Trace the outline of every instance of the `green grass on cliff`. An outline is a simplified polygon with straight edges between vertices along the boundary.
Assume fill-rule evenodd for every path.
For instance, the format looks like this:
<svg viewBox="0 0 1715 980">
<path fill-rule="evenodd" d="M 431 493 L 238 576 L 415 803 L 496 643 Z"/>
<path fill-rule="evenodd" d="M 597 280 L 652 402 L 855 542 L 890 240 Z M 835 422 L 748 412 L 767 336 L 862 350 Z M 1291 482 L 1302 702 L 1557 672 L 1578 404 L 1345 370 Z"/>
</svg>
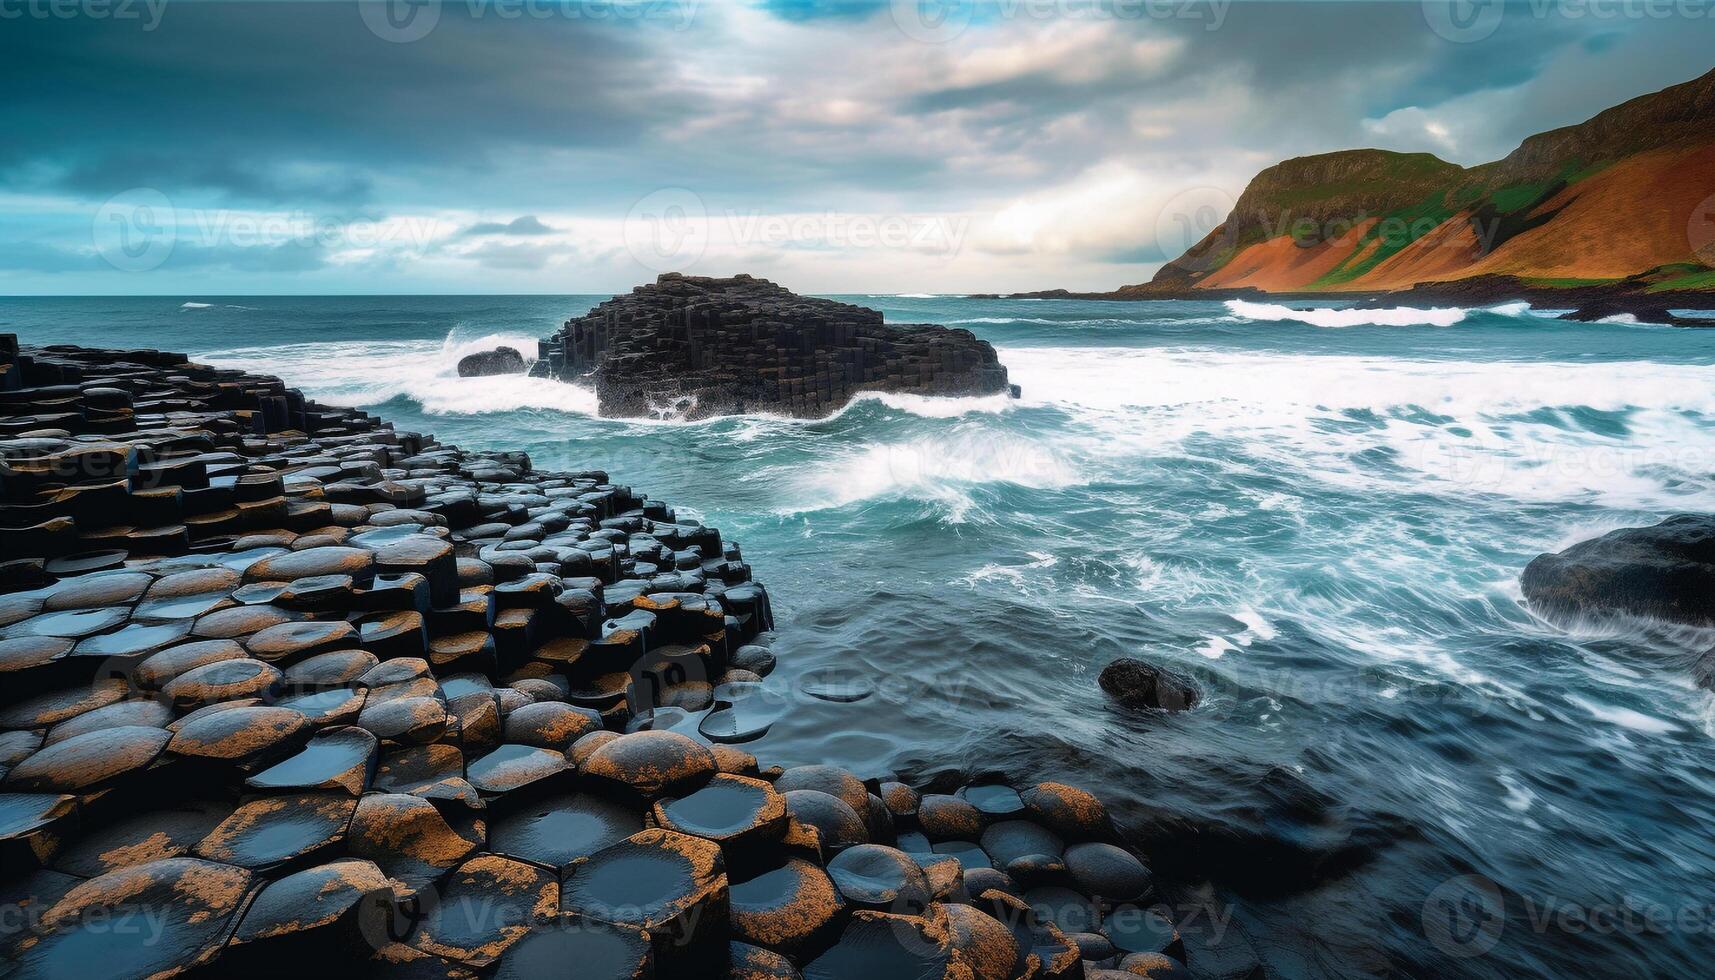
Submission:
<svg viewBox="0 0 1715 980">
<path fill-rule="evenodd" d="M 1332 288 L 1349 283 L 1370 271 L 1452 217 L 1460 209 L 1448 203 L 1446 191 L 1436 191 L 1415 205 L 1388 213 L 1366 232 L 1346 259 L 1312 284 L 1312 288 Z M 1371 242 L 1380 242 L 1372 251 L 1364 252 Z"/>
<path fill-rule="evenodd" d="M 1682 290 L 1715 290 L 1715 270 L 1698 265 L 1687 263 L 1672 267 L 1663 267 L 1678 270 L 1693 269 L 1699 271 L 1691 271 L 1653 283 L 1646 288 L 1647 292 L 1653 293 Z"/>
</svg>

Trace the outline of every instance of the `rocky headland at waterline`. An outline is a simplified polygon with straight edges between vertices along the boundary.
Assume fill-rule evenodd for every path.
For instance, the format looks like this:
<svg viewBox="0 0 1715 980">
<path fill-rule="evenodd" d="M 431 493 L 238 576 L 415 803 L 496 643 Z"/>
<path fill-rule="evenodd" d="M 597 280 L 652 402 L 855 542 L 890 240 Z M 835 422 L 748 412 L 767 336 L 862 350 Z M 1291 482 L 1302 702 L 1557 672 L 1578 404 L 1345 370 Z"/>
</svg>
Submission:
<svg viewBox="0 0 1715 980">
<path fill-rule="evenodd" d="M 744 275 L 718 279 L 669 273 L 596 306 L 541 342 L 532 374 L 594 385 L 603 415 L 619 417 L 667 416 L 690 419 L 756 412 L 815 418 L 832 414 L 862 392 L 887 392 L 937 396 L 1017 395 L 992 346 L 966 330 L 927 324 L 886 325 L 878 310 L 799 295 L 768 281 Z"/>
</svg>

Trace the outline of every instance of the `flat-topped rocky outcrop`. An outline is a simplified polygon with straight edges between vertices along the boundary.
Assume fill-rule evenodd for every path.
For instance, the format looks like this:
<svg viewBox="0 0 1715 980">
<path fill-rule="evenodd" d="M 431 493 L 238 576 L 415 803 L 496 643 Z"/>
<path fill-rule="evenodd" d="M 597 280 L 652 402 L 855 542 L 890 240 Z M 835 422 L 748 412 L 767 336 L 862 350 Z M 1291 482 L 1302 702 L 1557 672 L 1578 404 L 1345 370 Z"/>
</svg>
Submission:
<svg viewBox="0 0 1715 980">
<path fill-rule="evenodd" d="M 1120 841 L 1096 797 L 1062 783 L 911 786 L 827 766 L 769 767 L 744 749 L 790 704 L 774 689 L 770 602 L 733 542 L 597 472 L 538 471 L 522 453 L 462 451 L 350 409 L 318 405 L 276 379 L 206 366 L 167 352 L 22 347 L 0 334 L 0 957 L 18 977 L 308 976 L 678 978 L 1185 977 L 1187 949 L 1146 865 Z"/>
<path fill-rule="evenodd" d="M 541 342 L 533 373 L 566 381 L 589 381 L 599 396 L 601 413 L 610 416 L 699 418 L 756 411 L 812 418 L 830 415 L 863 391 L 901 392 L 937 396 L 975 396 L 1017 392 L 991 345 L 967 331 L 928 324 L 887 325 L 875 309 L 798 295 L 769 281 L 741 275 L 726 279 L 669 274 L 605 302 Z"/>
</svg>

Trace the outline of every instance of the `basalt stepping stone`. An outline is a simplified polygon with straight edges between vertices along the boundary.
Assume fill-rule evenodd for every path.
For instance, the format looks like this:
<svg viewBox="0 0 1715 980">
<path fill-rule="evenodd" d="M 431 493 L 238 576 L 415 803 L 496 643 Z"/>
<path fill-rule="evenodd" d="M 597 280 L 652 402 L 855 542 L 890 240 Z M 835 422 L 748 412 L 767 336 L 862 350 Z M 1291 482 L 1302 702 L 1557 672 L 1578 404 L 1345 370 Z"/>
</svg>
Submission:
<svg viewBox="0 0 1715 980">
<path fill-rule="evenodd" d="M 951 936 L 951 944 L 961 955 L 963 962 L 969 966 L 976 980 L 1003 980 L 1026 975 L 1029 947 L 1022 945 L 1010 929 L 988 913 L 968 905 L 948 904 L 943 907 Z"/>
<path fill-rule="evenodd" d="M 911 856 L 897 849 L 875 844 L 861 844 L 847 848 L 828 862 L 827 871 L 846 902 L 853 907 L 920 915 L 930 901 L 931 891 L 927 878 L 918 864 Z"/>
<path fill-rule="evenodd" d="M 732 655 L 729 667 L 751 671 L 762 677 L 766 677 L 773 671 L 776 661 L 774 654 L 765 647 L 757 645 L 746 645 L 738 648 Z"/>
<path fill-rule="evenodd" d="M 319 967 L 343 973 L 354 963 L 368 958 L 378 946 L 388 943 L 394 920 L 393 894 L 387 878 L 372 861 L 343 859 L 298 871 L 265 886 L 246 909 L 221 959 L 223 970 L 277 974 L 287 962 L 296 970 Z"/>
<path fill-rule="evenodd" d="M 654 951 L 649 937 L 640 930 L 621 925 L 573 916 L 564 916 L 552 922 L 536 925 L 506 951 L 492 975 L 495 980 L 536 980 L 569 974 L 569 964 L 577 964 L 577 976 L 606 980 L 646 980 L 657 976 Z"/>
<path fill-rule="evenodd" d="M 594 794 L 559 794 L 531 802 L 493 822 L 488 845 L 493 852 L 551 867 L 563 867 L 625 839 L 643 829 L 643 815 L 639 811 Z"/>
<path fill-rule="evenodd" d="M 429 800 L 409 794 L 370 794 L 361 798 L 350 824 L 346 842 L 350 855 L 374 861 L 394 883 L 395 891 L 403 898 L 409 898 L 441 878 L 481 847 L 482 840 L 455 829 Z"/>
<path fill-rule="evenodd" d="M 36 592 L 19 595 L 8 595 L 0 596 L 0 627 L 8 627 L 42 613 L 43 594 Z"/>
<path fill-rule="evenodd" d="M 594 708 L 605 713 L 625 699 L 631 676 L 623 671 L 606 673 L 583 679 L 575 679 L 566 697 L 572 703 Z"/>
<path fill-rule="evenodd" d="M 504 722 L 504 736 L 507 742 L 534 746 L 565 752 L 581 737 L 602 728 L 601 715 L 592 709 L 555 701 L 545 701 L 523 706 L 511 712 Z"/>
<path fill-rule="evenodd" d="M 15 623 L 0 630 L 0 637 L 8 639 L 27 636 L 51 636 L 77 639 L 111 629 L 125 622 L 130 613 L 124 606 L 44 613 Z"/>
<path fill-rule="evenodd" d="M 1126 903 L 1113 909 L 1103 916 L 1100 931 L 1117 949 L 1127 953 L 1159 953 L 1182 960 L 1185 953 L 1183 942 L 1171 918 L 1161 910 Z"/>
<path fill-rule="evenodd" d="M 358 801 L 347 794 L 307 793 L 259 797 L 243 804 L 191 850 L 194 856 L 255 869 L 264 869 L 307 860 L 344 840 Z"/>
<path fill-rule="evenodd" d="M 955 796 L 969 803 L 988 819 L 1005 819 L 1023 816 L 1025 811 L 1024 803 L 1018 792 L 1010 787 L 1002 784 L 976 784 L 963 787 L 956 791 Z"/>
<path fill-rule="evenodd" d="M 48 574 L 63 578 L 73 576 L 78 576 L 120 568 L 128 556 L 128 551 L 109 549 L 83 552 L 46 561 L 45 569 Z"/>
<path fill-rule="evenodd" d="M 179 642 L 189 634 L 191 626 L 189 621 L 155 624 L 133 623 L 113 632 L 84 638 L 78 642 L 73 652 L 73 657 L 106 658 L 122 659 L 136 662 L 162 647 Z"/>
<path fill-rule="evenodd" d="M 1124 955 L 1119 962 L 1118 971 L 1127 977 L 1143 977 L 1149 980 L 1190 980 L 1194 976 L 1185 965 L 1171 957 L 1158 953 L 1141 952 Z"/>
<path fill-rule="evenodd" d="M 51 860 L 59 850 L 76 817 L 77 801 L 76 796 L 54 793 L 2 792 L 0 796 L 0 867 L 7 878 L 33 870 Z M 0 926 L 0 940 L 4 935 L 4 926 Z"/>
<path fill-rule="evenodd" d="M 940 841 L 932 845 L 931 853 L 955 857 L 967 870 L 994 866 L 993 862 L 979 844 L 973 842 L 960 840 Z"/>
<path fill-rule="evenodd" d="M 466 751 L 474 755 L 497 748 L 503 741 L 502 718 L 499 699 L 490 691 L 475 691 L 448 702 L 449 731 Z"/>
<path fill-rule="evenodd" d="M 180 727 L 166 748 L 169 752 L 183 757 L 238 764 L 249 764 L 290 754 L 303 746 L 311 734 L 310 722 L 302 712 L 286 707 L 251 706 L 211 713 Z"/>
<path fill-rule="evenodd" d="M 846 910 L 845 903 L 829 875 L 812 862 L 792 857 L 781 866 L 730 886 L 730 912 L 733 937 L 755 945 L 791 952 L 825 941 L 838 926 Z"/>
<path fill-rule="evenodd" d="M 121 678 L 107 678 L 94 682 L 44 693 L 0 708 L 0 728 L 44 728 L 117 701 L 130 694 L 130 686 Z"/>
<path fill-rule="evenodd" d="M 980 836 L 984 823 L 981 813 L 972 805 L 953 796 L 928 793 L 920 798 L 917 817 L 923 831 L 932 842 L 954 839 L 974 839 Z"/>
<path fill-rule="evenodd" d="M 434 676 L 427 661 L 417 656 L 417 658 L 401 658 L 383 661 L 359 676 L 355 682 L 357 686 L 375 689 L 404 683 Z"/>
<path fill-rule="evenodd" d="M 563 752 L 526 745 L 504 744 L 480 758 L 468 763 L 467 772 L 468 781 L 484 794 L 497 795 L 507 793 L 549 780 L 553 780 L 570 771 L 569 764 Z"/>
<path fill-rule="evenodd" d="M 528 696 L 532 702 L 567 702 L 567 693 L 571 687 L 570 683 L 556 675 L 552 677 L 540 678 L 521 678 L 508 685 Z M 557 678 L 561 683 L 556 683 Z"/>
<path fill-rule="evenodd" d="M 716 759 L 719 772 L 747 776 L 758 776 L 760 767 L 757 758 L 749 753 L 725 744 L 717 744 L 709 746 Z"/>
<path fill-rule="evenodd" d="M 353 685 L 368 671 L 379 663 L 378 658 L 370 652 L 358 649 L 332 651 L 311 656 L 284 669 L 282 683 L 285 690 L 319 690 Z"/>
<path fill-rule="evenodd" d="M 671 707 L 662 707 L 642 711 L 633 715 L 626 724 L 626 733 L 649 731 L 668 731 L 682 729 L 688 734 L 696 723 L 695 717 L 683 709 Z"/>
<path fill-rule="evenodd" d="M 246 654 L 242 646 L 231 640 L 203 640 L 180 644 L 153 653 L 138 664 L 132 673 L 132 679 L 139 686 L 147 690 L 159 690 L 175 678 L 195 668 L 214 663 L 245 658 Z"/>
<path fill-rule="evenodd" d="M 373 788 L 380 792 L 425 795 L 416 791 L 427 789 L 453 779 L 464 780 L 464 757 L 456 746 L 443 744 L 428 744 L 393 749 L 382 756 L 373 781 Z"/>
<path fill-rule="evenodd" d="M 790 768 L 781 773 L 774 782 L 777 789 L 783 793 L 796 790 L 816 790 L 840 799 L 856 812 L 862 814 L 867 809 L 869 793 L 863 782 L 847 770 L 831 765 L 808 765 Z"/>
<path fill-rule="evenodd" d="M 568 869 L 562 888 L 562 907 L 582 916 L 639 928 L 650 933 L 662 971 L 676 975 L 676 970 L 709 963 L 725 952 L 729 922 L 729 890 L 720 848 L 714 842 L 658 829 L 647 829 L 574 864 Z"/>
<path fill-rule="evenodd" d="M 118 778 L 139 773 L 160 755 L 173 735 L 160 727 L 124 726 L 85 733 L 43 748 L 11 768 L 4 785 L 8 792 L 62 793 L 76 794 L 91 791 Z"/>
<path fill-rule="evenodd" d="M 235 910 L 252 887 L 253 875 L 244 869 L 192 858 L 171 858 L 112 871 L 74 887 L 43 913 L 33 942 L 18 943 L 11 956 L 19 977 L 174 977 L 207 964 L 219 954 Z M 148 922 L 149 927 L 116 928 L 124 922 Z"/>
<path fill-rule="evenodd" d="M 1086 894 L 1115 902 L 1130 902 L 1144 897 L 1151 888 L 1152 878 L 1148 870 L 1136 856 L 1114 845 L 1098 842 L 1087 842 L 1070 846 L 1064 853 L 1065 863 L 1078 890 Z"/>
<path fill-rule="evenodd" d="M 282 673 L 274 666 L 252 658 L 241 658 L 216 662 L 193 668 L 176 677 L 162 688 L 162 694 L 181 710 L 205 706 L 213 703 L 251 697 L 267 697 L 277 688 Z"/>
<path fill-rule="evenodd" d="M 359 643 L 358 629 L 348 622 L 340 620 L 326 622 L 310 621 L 283 623 L 261 630 L 244 642 L 252 657 L 277 665 L 288 665 L 320 653 L 357 647 Z"/>
<path fill-rule="evenodd" d="M 13 766 L 35 752 L 42 745 L 42 735 L 35 731 L 12 731 L 0 733 L 0 781 L 4 780 L 5 776 Z"/>
<path fill-rule="evenodd" d="M 187 725 L 197 722 L 211 714 L 243 707 L 265 706 L 260 698 L 245 698 L 224 702 L 217 702 L 194 710 L 181 716 L 167 726 L 168 731 L 175 733 Z"/>
<path fill-rule="evenodd" d="M 1069 840 L 1104 839 L 1112 835 L 1111 823 L 1104 806 L 1088 792 L 1062 783 L 1044 782 L 1020 793 L 1028 813 L 1032 819 Z"/>
<path fill-rule="evenodd" d="M 853 845 L 868 843 L 867 827 L 862 817 L 841 799 L 817 790 L 792 790 L 782 794 L 789 812 L 794 819 L 813 828 L 818 832 L 822 846 L 832 853 Z"/>
<path fill-rule="evenodd" d="M 200 800 L 166 809 L 131 814 L 99 827 L 84 827 L 77 840 L 65 846 L 53 863 L 54 869 L 88 879 L 120 868 L 184 855 L 234 811 L 233 805 Z"/>
<path fill-rule="evenodd" d="M 895 844 L 898 848 L 912 854 L 932 854 L 934 850 L 927 837 L 916 831 L 903 831 L 896 835 Z"/>
<path fill-rule="evenodd" d="M 429 953 L 480 968 L 491 964 L 528 932 L 531 924 L 556 917 L 559 909 L 560 891 L 556 874 L 491 853 L 474 857 L 459 866 L 440 888 L 436 900 L 429 902 L 408 944 Z"/>
<path fill-rule="evenodd" d="M 1063 841 L 1052 832 L 1026 820 L 1005 820 L 991 825 L 981 835 L 981 846 L 993 865 L 1027 886 L 1046 876 L 1062 873 L 1066 870 Z"/>
<path fill-rule="evenodd" d="M 1067 936 L 1078 948 L 1080 959 L 1087 961 L 1111 961 L 1118 958 L 1118 952 L 1106 937 L 1098 933 L 1074 933 Z"/>
<path fill-rule="evenodd" d="M 944 917 L 936 919 L 863 910 L 852 914 L 837 943 L 802 968 L 803 980 L 872 980 L 883 977 L 905 980 L 941 980 L 950 976 L 953 959 L 950 931 Z"/>
<path fill-rule="evenodd" d="M 979 896 L 988 891 L 993 890 L 1016 896 L 1022 896 L 1022 890 L 1015 881 L 1001 871 L 991 868 L 963 868 L 963 882 L 967 894 L 971 896 Z"/>
<path fill-rule="evenodd" d="M 598 748 L 583 764 L 581 774 L 593 784 L 650 801 L 666 796 L 683 796 L 705 784 L 716 771 L 715 758 L 707 747 L 682 734 L 664 731 L 649 731 L 624 735 Z"/>
<path fill-rule="evenodd" d="M 212 610 L 238 588 L 242 580 L 239 572 L 223 567 L 176 572 L 155 581 L 138 605 L 135 614 L 137 618 L 150 620 L 194 618 Z"/>
<path fill-rule="evenodd" d="M 801 980 L 800 975 L 789 959 L 777 952 L 741 942 L 729 942 L 730 977 L 734 980 Z"/>
<path fill-rule="evenodd" d="M 44 612 L 74 610 L 92 610 L 97 608 L 129 605 L 142 596 L 154 580 L 152 576 L 141 572 L 121 572 L 82 577 L 61 583 L 57 589 L 43 600 L 41 607 Z"/>
<path fill-rule="evenodd" d="M 356 724 L 381 739 L 408 744 L 422 744 L 437 740 L 447 730 L 448 716 L 445 704 L 437 697 L 422 696 L 385 700 L 367 704 L 359 714 Z"/>
<path fill-rule="evenodd" d="M 60 723 L 50 730 L 45 737 L 43 746 L 52 745 L 82 734 L 120 727 L 135 726 L 165 728 L 174 718 L 173 712 L 165 705 L 153 700 L 131 700 L 119 702 L 89 711 Z"/>
<path fill-rule="evenodd" d="M 356 721 L 367 699 L 367 692 L 361 689 L 337 687 L 325 690 L 283 697 L 277 703 L 279 707 L 288 708 L 301 712 L 313 727 L 351 724 Z"/>
<path fill-rule="evenodd" d="M 451 661 L 444 663 L 432 659 L 430 638 L 423 615 L 415 610 L 399 610 L 376 614 L 363 620 L 360 626 L 362 646 L 384 660 L 398 658 L 421 658 L 431 655 L 431 662 L 443 667 L 450 667 Z"/>
<path fill-rule="evenodd" d="M 360 583 L 366 583 L 372 579 L 375 571 L 376 555 L 368 549 L 357 547 L 330 546 L 303 549 L 265 557 L 249 565 L 243 573 L 247 582 L 290 582 L 304 578 L 327 575 L 345 575 Z"/>
<path fill-rule="evenodd" d="M 249 637 L 273 626 L 307 619 L 307 614 L 287 610 L 271 605 L 241 605 L 213 611 L 196 619 L 192 629 L 193 636 L 210 639 L 241 639 Z"/>
<path fill-rule="evenodd" d="M 0 675 L 14 674 L 48 665 L 64 658 L 73 648 L 75 641 L 68 638 L 41 636 L 26 636 L 10 639 L 0 640 Z"/>
<path fill-rule="evenodd" d="M 361 728 L 350 726 L 339 726 L 318 731 L 299 752 L 247 779 L 245 784 L 253 789 L 274 792 L 286 790 L 340 790 L 355 796 L 364 792 L 373 777 L 377 762 L 378 742 L 376 736 Z"/>
<path fill-rule="evenodd" d="M 584 770 L 590 757 L 601 747 L 621 737 L 620 733 L 608 730 L 603 730 L 588 734 L 579 738 L 568 752 L 569 759 L 580 772 Z"/>
<path fill-rule="evenodd" d="M 454 549 L 451 543 L 433 535 L 415 533 L 394 540 L 375 544 L 376 571 L 391 574 L 419 573 L 429 581 L 432 604 L 437 607 L 450 605 L 458 601 L 459 589 L 458 569 Z"/>
<path fill-rule="evenodd" d="M 657 825 L 669 830 L 711 840 L 728 847 L 742 847 L 778 839 L 784 834 L 787 817 L 784 799 L 774 786 L 763 780 L 748 777 L 717 773 L 701 788 L 681 798 L 658 801 L 652 810 Z"/>
<path fill-rule="evenodd" d="M 443 672 L 475 671 L 494 672 L 499 662 L 495 639 L 490 633 L 471 631 L 436 637 L 428 641 L 428 659 L 437 670 Z M 397 615 L 412 616 L 417 614 L 410 613 Z"/>
<path fill-rule="evenodd" d="M 256 582 L 241 586 L 232 593 L 230 598 L 244 605 L 263 605 L 271 603 L 286 591 L 287 583 L 264 582 Z"/>
</svg>

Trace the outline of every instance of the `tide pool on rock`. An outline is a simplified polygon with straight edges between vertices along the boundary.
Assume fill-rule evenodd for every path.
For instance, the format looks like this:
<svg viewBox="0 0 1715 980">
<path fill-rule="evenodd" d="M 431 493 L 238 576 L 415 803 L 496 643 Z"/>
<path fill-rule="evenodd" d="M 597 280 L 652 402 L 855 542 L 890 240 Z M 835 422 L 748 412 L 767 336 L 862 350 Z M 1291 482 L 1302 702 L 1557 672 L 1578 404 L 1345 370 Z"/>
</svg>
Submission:
<svg viewBox="0 0 1715 980">
<path fill-rule="evenodd" d="M 1520 604 L 1519 574 L 1535 556 L 1677 513 L 1714 511 L 1715 333 L 1547 320 L 1525 307 L 1469 308 L 1454 325 L 1380 324 L 1381 316 L 1245 317 L 1222 303 L 1034 301 L 856 295 L 832 298 L 881 310 L 888 322 L 961 326 L 994 345 L 1023 398 L 938 399 L 868 394 L 829 419 L 797 421 L 759 415 L 687 423 L 599 418 L 593 390 L 519 375 L 459 379 L 459 357 L 505 344 L 523 350 L 608 295 L 519 297 L 240 298 L 182 311 L 184 298 L 0 299 L 0 318 L 35 343 L 100 343 L 90 331 L 193 352 L 200 361 L 277 375 L 324 403 L 354 404 L 469 450 L 527 451 L 537 468 L 602 469 L 741 539 L 785 630 L 732 659 L 790 702 L 721 718 L 767 728 L 734 748 L 786 767 L 825 762 L 951 797 L 962 782 L 1065 780 L 1098 793 L 1145 855 L 1155 886 L 1200 909 L 1175 881 L 1211 877 L 1236 912 L 1223 935 L 1250 937 L 1269 972 L 1292 974 L 1308 956 L 1342 974 L 1390 962 L 1398 972 L 1486 977 L 1623 970 L 1690 976 L 1704 969 L 1701 935 L 1543 935 L 1516 917 L 1485 956 L 1454 960 L 1425 936 L 1423 910 L 1473 873 L 1496 883 L 1515 918 L 1523 896 L 1598 907 L 1620 894 L 1671 911 L 1703 888 L 1715 794 L 1707 785 L 1708 701 L 1689 668 L 1713 640 L 1695 630 L 1565 630 Z M 1204 697 L 1193 710 L 1166 715 L 1111 706 L 1095 681 L 1104 665 L 1126 655 L 1187 675 Z M 101 706 L 107 691 L 51 692 L 0 714 L 41 719 Z M 188 640 L 215 640 L 261 609 L 280 622 L 309 615 L 267 601 L 201 617 Z M 620 673 L 571 695 L 597 710 L 624 700 L 629 678 Z M 815 697 L 830 676 L 867 678 L 875 692 L 849 704 Z M 69 655 L 35 638 L 19 654 L 58 664 Z"/>
</svg>

